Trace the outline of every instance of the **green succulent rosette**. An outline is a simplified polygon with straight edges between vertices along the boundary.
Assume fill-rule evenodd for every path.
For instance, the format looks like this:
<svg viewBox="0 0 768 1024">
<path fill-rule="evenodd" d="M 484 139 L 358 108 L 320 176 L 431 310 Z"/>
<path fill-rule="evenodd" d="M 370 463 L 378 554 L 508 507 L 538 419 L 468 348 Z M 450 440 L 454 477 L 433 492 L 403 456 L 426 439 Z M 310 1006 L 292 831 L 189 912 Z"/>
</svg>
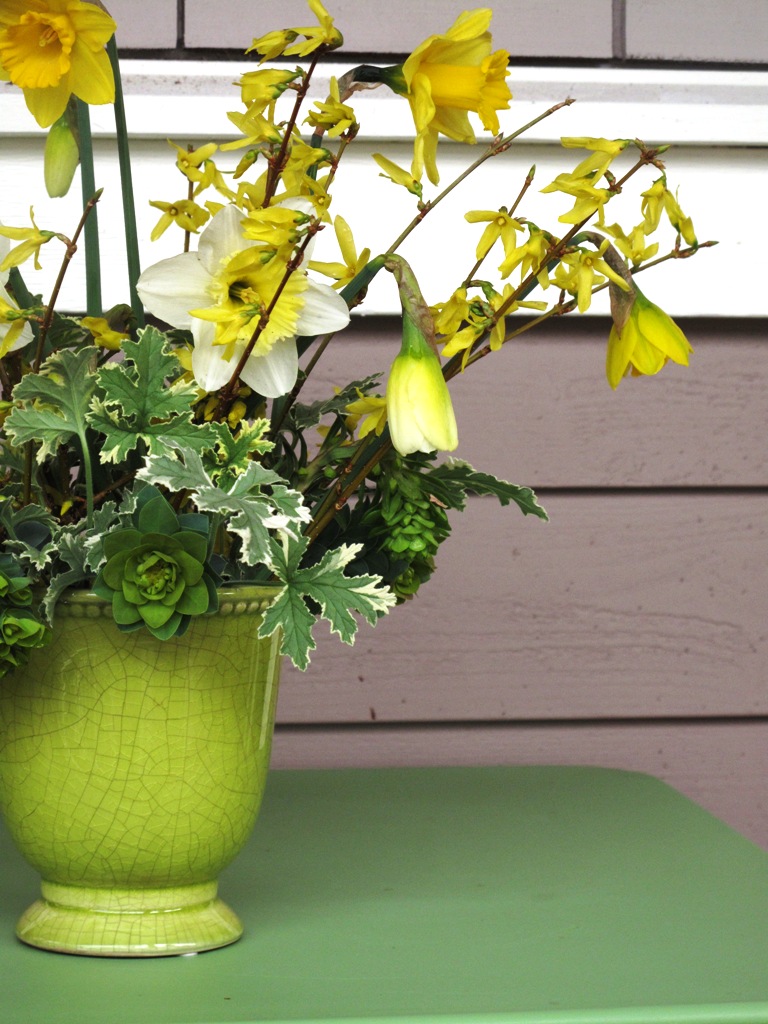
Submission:
<svg viewBox="0 0 768 1024">
<path fill-rule="evenodd" d="M 35 616 L 33 612 L 25 608 L 15 607 L 7 605 L 0 610 L 0 678 L 26 662 L 32 649 L 44 646 L 50 640 L 51 630 Z"/>
<path fill-rule="evenodd" d="M 164 640 L 184 633 L 192 617 L 215 611 L 218 605 L 215 579 L 206 564 L 208 553 L 208 521 L 205 516 L 195 514 L 178 516 L 159 491 L 151 487 L 140 493 L 134 526 L 107 534 L 104 543 L 106 561 L 93 584 L 94 592 L 111 602 L 114 619 L 121 631 L 133 631 L 144 626 L 158 639 Z"/>
<path fill-rule="evenodd" d="M 18 607 L 29 606 L 32 602 L 32 593 L 29 580 L 25 575 L 16 561 L 10 554 L 5 553 L 0 556 L 0 602 Z"/>
</svg>

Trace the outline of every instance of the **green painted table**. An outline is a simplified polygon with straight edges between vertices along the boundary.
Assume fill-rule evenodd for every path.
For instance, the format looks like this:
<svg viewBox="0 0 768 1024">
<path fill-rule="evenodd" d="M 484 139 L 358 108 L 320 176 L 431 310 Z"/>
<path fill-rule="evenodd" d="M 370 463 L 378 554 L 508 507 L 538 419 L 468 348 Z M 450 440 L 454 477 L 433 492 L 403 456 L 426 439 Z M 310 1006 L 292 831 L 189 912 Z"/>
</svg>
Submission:
<svg viewBox="0 0 768 1024">
<path fill-rule="evenodd" d="M 246 926 L 245 938 L 227 949 L 187 957 L 134 961 L 69 957 L 25 948 L 13 938 L 13 921 L 36 893 L 36 877 L 18 858 L 4 833 L 0 841 L 0 1020 L 4 1024 L 247 1024 L 268 1021 L 370 1021 L 538 1024 L 747 1024 L 768 1023 L 768 855 L 660 781 L 643 775 L 591 768 L 516 767 L 272 773 L 263 810 L 251 843 L 222 879 L 222 894 L 237 908 Z"/>
</svg>

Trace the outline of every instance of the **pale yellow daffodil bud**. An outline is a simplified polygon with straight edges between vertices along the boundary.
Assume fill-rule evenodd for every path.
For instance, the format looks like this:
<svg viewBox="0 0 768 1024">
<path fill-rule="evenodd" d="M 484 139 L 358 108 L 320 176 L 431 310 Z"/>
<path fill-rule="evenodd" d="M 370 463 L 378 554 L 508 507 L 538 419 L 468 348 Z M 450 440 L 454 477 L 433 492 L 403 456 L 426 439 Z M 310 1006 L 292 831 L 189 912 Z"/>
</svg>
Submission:
<svg viewBox="0 0 768 1024">
<path fill-rule="evenodd" d="M 67 195 L 80 160 L 79 145 L 71 126 L 69 109 L 49 128 L 44 153 L 44 179 L 48 195 L 54 199 Z"/>
<path fill-rule="evenodd" d="M 411 269 L 401 257 L 390 254 L 383 265 L 394 274 L 398 282 L 403 314 L 403 333 L 401 350 L 392 364 L 386 390 L 387 414 L 393 446 L 403 456 L 414 452 L 453 451 L 458 445 L 457 427 L 450 396 L 437 353 L 433 321 Z"/>
</svg>

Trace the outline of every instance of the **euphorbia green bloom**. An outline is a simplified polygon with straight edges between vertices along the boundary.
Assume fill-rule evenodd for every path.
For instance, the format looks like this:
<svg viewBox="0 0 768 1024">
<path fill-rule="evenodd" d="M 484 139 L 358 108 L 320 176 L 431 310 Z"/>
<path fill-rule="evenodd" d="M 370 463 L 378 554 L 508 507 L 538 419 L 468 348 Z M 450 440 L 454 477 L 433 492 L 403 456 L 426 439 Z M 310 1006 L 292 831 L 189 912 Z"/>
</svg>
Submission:
<svg viewBox="0 0 768 1024">
<path fill-rule="evenodd" d="M 451 451 L 457 447 L 458 441 L 456 421 L 448 388 L 443 376 L 439 360 L 418 326 L 404 310 L 403 317 L 403 339 L 401 351 L 393 362 L 387 386 L 387 415 L 393 445 L 402 456 L 417 451 L 429 452 L 434 450 Z"/>
<path fill-rule="evenodd" d="M 615 389 L 622 378 L 629 372 L 634 376 L 657 374 L 669 360 L 687 366 L 692 348 L 679 327 L 664 311 L 647 299 L 634 284 L 634 299 L 624 324 L 620 327 L 614 322 L 608 341 L 606 369 L 609 384 Z"/>
<path fill-rule="evenodd" d="M 0 676 L 5 675 L 16 667 L 26 662 L 32 649 L 44 646 L 50 639 L 50 630 L 28 609 L 5 607 L 0 614 Z"/>
<path fill-rule="evenodd" d="M 0 602 L 19 607 L 31 605 L 32 600 L 32 593 L 30 589 L 30 582 L 14 558 L 9 554 L 5 553 L 0 556 Z"/>
<path fill-rule="evenodd" d="M 179 518 L 160 493 L 148 488 L 149 499 L 140 504 L 137 516 L 137 527 L 118 530 L 105 536 L 104 549 L 107 560 L 94 584 L 93 591 L 111 602 L 114 618 L 121 630 L 131 631 L 144 625 L 160 640 L 184 633 L 191 617 L 215 610 L 217 601 L 214 581 L 206 571 L 207 545 L 207 529 L 183 528 L 189 524 L 197 527 L 206 522 L 201 516 Z"/>
</svg>

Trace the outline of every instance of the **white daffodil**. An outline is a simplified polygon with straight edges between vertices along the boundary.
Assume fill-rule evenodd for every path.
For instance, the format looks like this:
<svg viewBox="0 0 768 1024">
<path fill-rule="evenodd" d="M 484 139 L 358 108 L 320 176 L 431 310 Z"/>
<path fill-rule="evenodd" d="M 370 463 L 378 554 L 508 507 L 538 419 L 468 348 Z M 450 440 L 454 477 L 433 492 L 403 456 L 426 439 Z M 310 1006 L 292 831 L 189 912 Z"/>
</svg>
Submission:
<svg viewBox="0 0 768 1024">
<path fill-rule="evenodd" d="M 163 260 L 143 271 L 138 283 L 139 293 L 148 311 L 176 328 L 190 330 L 195 341 L 191 367 L 197 383 L 207 391 L 215 391 L 229 381 L 265 310 L 269 306 L 285 274 L 285 263 L 263 245 L 255 245 L 243 237 L 241 225 L 246 215 L 231 204 L 218 212 L 201 234 L 198 250 Z M 349 311 L 343 299 L 329 287 L 311 280 L 301 267 L 290 275 L 239 377 L 249 386 L 267 398 L 279 397 L 293 388 L 298 372 L 297 336 L 308 336 L 340 330 L 349 323 Z M 303 212 L 298 199 L 290 203 Z"/>
<path fill-rule="evenodd" d="M 7 288 L 9 271 L 0 271 L 0 358 L 29 344 L 33 339 L 32 329 L 28 322 L 17 319 L 13 316 L 18 308 Z M 4 260 L 10 249 L 10 240 L 0 235 L 0 264 Z"/>
</svg>

